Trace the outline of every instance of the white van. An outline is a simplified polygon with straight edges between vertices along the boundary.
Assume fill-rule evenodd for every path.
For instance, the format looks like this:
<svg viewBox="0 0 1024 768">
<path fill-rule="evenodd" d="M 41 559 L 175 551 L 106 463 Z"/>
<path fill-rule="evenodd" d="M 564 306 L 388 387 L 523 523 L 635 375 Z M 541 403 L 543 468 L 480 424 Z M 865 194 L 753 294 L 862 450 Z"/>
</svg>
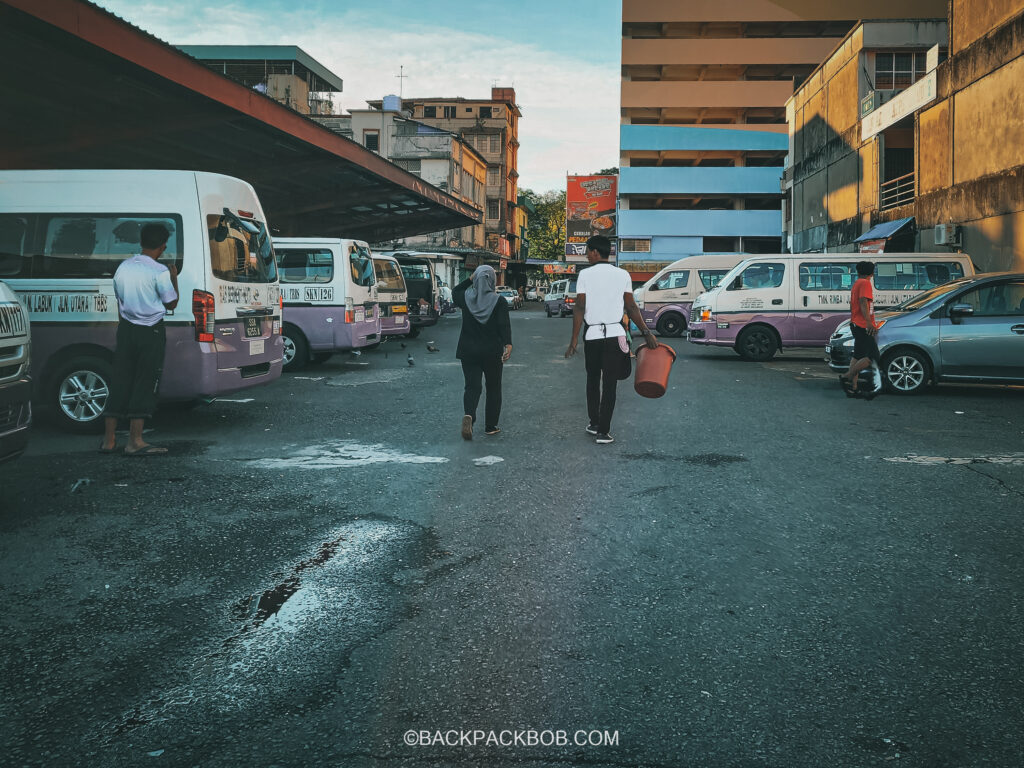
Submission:
<svg viewBox="0 0 1024 768">
<path fill-rule="evenodd" d="M 331 238 L 274 238 L 284 309 L 284 368 L 297 371 L 312 361 L 323 362 L 337 351 L 355 350 L 379 344 L 381 337 L 381 316 L 377 299 L 377 284 L 371 251 L 365 241 Z"/>
<path fill-rule="evenodd" d="M 32 418 L 30 368 L 30 333 L 28 316 L 15 294 L 6 284 L 0 281 L 0 462 L 15 458 L 22 453 L 27 445 Z M 5 246 L 0 242 L 0 268 L 5 258 Z"/>
<path fill-rule="evenodd" d="M 749 256 L 741 254 L 725 254 L 721 255 L 692 255 L 676 261 L 662 269 L 633 293 L 646 325 L 661 336 L 678 337 L 686 331 L 692 303 L 697 296 L 716 287 L 719 281 L 738 263 Z"/>
<path fill-rule="evenodd" d="M 759 361 L 770 360 L 780 348 L 824 345 L 841 322 L 850 317 L 850 292 L 857 278 L 856 263 L 867 260 L 875 264 L 873 280 L 875 310 L 892 307 L 924 291 L 957 278 L 976 274 L 969 256 L 958 253 L 931 254 L 921 253 L 885 254 L 836 253 L 765 255 L 747 258 L 724 276 L 717 287 L 697 298 L 692 305 L 687 337 L 695 344 L 731 347 L 745 359 Z"/>
<path fill-rule="evenodd" d="M 84 431 L 101 428 L 107 401 L 119 314 L 111 278 L 120 262 L 139 251 L 139 228 L 150 221 L 163 224 L 172 233 L 162 261 L 177 266 L 180 298 L 177 308 L 167 314 L 167 344 L 160 390 L 160 399 L 184 401 L 217 396 L 277 379 L 282 367 L 281 306 L 277 269 L 265 217 L 253 188 L 241 180 L 212 173 L 160 170 L 47 170 L 43 171 L 0 171 L 0 277 L 16 291 L 29 313 L 33 329 L 33 364 L 35 393 L 65 427 Z"/>
<path fill-rule="evenodd" d="M 555 315 L 562 317 L 572 314 L 574 308 L 577 290 L 577 277 L 570 278 L 553 281 L 544 297 L 545 308 L 547 317 L 551 317 Z"/>
<path fill-rule="evenodd" d="M 408 295 L 405 280 L 398 261 L 392 256 L 374 254 L 373 260 L 377 281 L 378 298 L 381 314 L 381 336 L 403 336 L 409 334 L 410 326 L 408 315 Z"/>
</svg>

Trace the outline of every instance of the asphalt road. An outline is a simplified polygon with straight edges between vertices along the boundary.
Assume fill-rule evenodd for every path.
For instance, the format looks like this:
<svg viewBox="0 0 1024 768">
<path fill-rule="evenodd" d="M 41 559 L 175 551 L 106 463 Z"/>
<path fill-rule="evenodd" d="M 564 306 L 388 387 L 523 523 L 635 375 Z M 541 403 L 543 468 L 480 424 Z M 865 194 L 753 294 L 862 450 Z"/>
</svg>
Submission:
<svg viewBox="0 0 1024 768">
<path fill-rule="evenodd" d="M 680 353 L 666 397 L 647 401 L 622 385 L 609 447 L 585 435 L 583 359 L 563 360 L 572 320 L 549 318 L 533 307 L 515 313 L 500 436 L 460 440 L 461 370 L 453 357 L 460 319 L 450 316 L 418 339 L 348 356 L 193 410 L 161 412 L 148 439 L 170 447 L 170 456 L 142 459 L 100 456 L 94 437 L 67 437 L 41 424 L 25 457 L 0 467 L 0 594 L 3 612 L 0 766 L 779 766 L 1019 766 L 1024 763 L 1022 564 L 1024 485 L 1024 390 L 945 386 L 919 397 L 848 401 L 814 350 L 759 364 L 673 340 Z"/>
</svg>

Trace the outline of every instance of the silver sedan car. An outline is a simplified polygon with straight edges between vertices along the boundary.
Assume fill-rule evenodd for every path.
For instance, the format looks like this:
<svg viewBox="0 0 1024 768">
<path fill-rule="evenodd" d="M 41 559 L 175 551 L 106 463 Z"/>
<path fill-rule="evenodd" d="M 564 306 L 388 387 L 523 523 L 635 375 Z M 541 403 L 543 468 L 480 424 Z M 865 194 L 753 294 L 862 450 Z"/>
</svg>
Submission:
<svg viewBox="0 0 1024 768">
<path fill-rule="evenodd" d="M 881 325 L 877 338 L 881 354 L 881 371 L 886 389 L 897 394 L 920 393 L 929 383 L 952 382 L 1008 383 L 1024 384 L 1024 273 L 984 273 L 956 280 L 921 294 L 891 310 L 877 313 L 876 319 Z M 842 372 L 848 368 L 853 347 L 853 339 L 848 320 L 840 325 L 825 347 L 825 360 L 833 370 Z"/>
</svg>

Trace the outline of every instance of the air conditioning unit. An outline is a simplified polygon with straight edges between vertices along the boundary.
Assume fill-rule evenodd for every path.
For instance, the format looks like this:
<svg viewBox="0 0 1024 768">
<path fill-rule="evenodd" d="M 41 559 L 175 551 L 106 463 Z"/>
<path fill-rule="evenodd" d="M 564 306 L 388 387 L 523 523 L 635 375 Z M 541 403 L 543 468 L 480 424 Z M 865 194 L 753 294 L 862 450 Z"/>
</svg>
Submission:
<svg viewBox="0 0 1024 768">
<path fill-rule="evenodd" d="M 944 223 L 934 226 L 934 243 L 937 245 L 959 245 L 960 229 L 957 225 L 950 223 Z"/>
</svg>

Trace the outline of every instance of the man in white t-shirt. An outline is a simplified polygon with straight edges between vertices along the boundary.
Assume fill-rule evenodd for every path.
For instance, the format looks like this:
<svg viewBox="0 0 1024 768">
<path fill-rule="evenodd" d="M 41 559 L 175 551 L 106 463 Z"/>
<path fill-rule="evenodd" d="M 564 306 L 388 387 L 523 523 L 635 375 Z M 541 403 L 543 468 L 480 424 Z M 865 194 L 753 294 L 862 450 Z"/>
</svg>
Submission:
<svg viewBox="0 0 1024 768">
<path fill-rule="evenodd" d="M 166 453 L 166 448 L 146 444 L 142 437 L 145 418 L 150 417 L 155 409 L 166 344 L 164 318 L 167 311 L 175 308 L 178 302 L 177 273 L 173 264 L 169 267 L 158 261 L 166 249 L 170 233 L 164 225 L 150 222 L 142 227 L 140 233 L 141 252 L 123 261 L 115 271 L 113 285 L 118 304 L 119 320 L 110 395 L 107 403 L 104 440 L 100 449 L 103 454 L 116 452 L 116 426 L 119 418 L 129 419 L 129 439 L 123 454 L 130 456 L 147 456 Z"/>
<path fill-rule="evenodd" d="M 564 357 L 569 358 L 575 354 L 580 331 L 585 322 L 587 328 L 584 339 L 589 423 L 585 432 L 596 436 L 597 444 L 611 444 L 610 424 L 615 403 L 617 382 L 629 364 L 629 351 L 623 317 L 625 313 L 641 329 L 649 348 L 656 349 L 659 345 L 654 335 L 647 327 L 635 302 L 629 273 L 609 263 L 611 242 L 607 237 L 596 235 L 587 241 L 587 257 L 591 266 L 581 271 L 577 280 L 577 293 L 573 316 L 573 336 Z"/>
</svg>

